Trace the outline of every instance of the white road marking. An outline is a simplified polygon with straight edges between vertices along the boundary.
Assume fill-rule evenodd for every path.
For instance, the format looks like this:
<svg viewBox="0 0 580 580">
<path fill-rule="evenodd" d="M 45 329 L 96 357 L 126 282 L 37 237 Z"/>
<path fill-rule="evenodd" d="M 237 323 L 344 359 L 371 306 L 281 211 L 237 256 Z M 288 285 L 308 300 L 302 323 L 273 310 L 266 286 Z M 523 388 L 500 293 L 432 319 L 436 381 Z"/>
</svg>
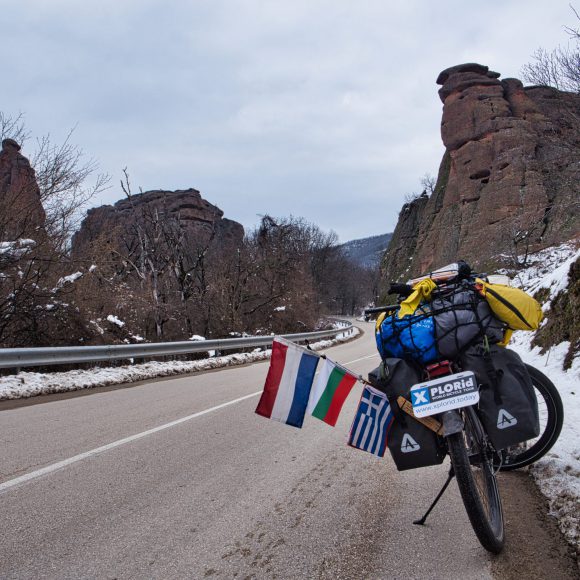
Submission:
<svg viewBox="0 0 580 580">
<path fill-rule="evenodd" d="M 256 396 L 261 394 L 262 390 L 187 416 L 142 432 L 85 452 L 28 473 L 13 479 L 0 483 L 0 494 L 11 488 L 48 474 L 80 461 L 121 446 L 196 418 Z M 374 354 L 343 363 L 350 364 L 378 356 Z"/>
<path fill-rule="evenodd" d="M 345 363 L 342 364 L 350 364 L 371 358 L 375 358 L 375 357 L 379 356 L 378 353 L 376 354 L 370 355 L 356 359 L 351 361 L 348 361 Z"/>
<path fill-rule="evenodd" d="M 26 483 L 31 480 L 48 474 L 67 466 L 104 452 L 172 427 L 242 401 L 261 394 L 262 390 L 193 414 L 173 421 L 134 435 L 118 440 L 108 444 L 88 451 L 64 460 L 4 482 L 0 484 L 0 493 L 20 484 Z"/>
</svg>

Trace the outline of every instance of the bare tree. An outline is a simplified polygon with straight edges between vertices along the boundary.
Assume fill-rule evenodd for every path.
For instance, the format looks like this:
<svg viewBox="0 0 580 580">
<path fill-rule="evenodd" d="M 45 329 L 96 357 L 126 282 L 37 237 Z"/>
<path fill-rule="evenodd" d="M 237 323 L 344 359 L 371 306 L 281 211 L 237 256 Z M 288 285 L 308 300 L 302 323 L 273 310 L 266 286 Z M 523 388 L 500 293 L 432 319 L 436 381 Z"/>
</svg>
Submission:
<svg viewBox="0 0 580 580">
<path fill-rule="evenodd" d="M 66 250 L 72 233 L 76 230 L 82 216 L 81 212 L 95 195 L 104 191 L 109 186 L 110 178 L 107 174 L 99 173 L 97 162 L 93 159 L 86 159 L 84 152 L 70 141 L 74 131 L 71 130 L 62 144 L 54 144 L 48 134 L 37 140 L 37 147 L 30 160 L 36 172 L 36 178 L 40 191 L 40 198 L 46 213 L 46 229 L 62 251 Z"/>
<path fill-rule="evenodd" d="M 550 86 L 563 91 L 580 93 L 580 32 L 578 28 L 564 27 L 570 37 L 568 46 L 559 46 L 551 51 L 539 47 L 533 55 L 533 61 L 522 68 L 522 77 L 528 82 L 533 84 Z M 572 7 L 576 20 L 580 21 L 580 14 Z"/>
<path fill-rule="evenodd" d="M 19 153 L 21 143 L 29 138 L 22 115 L 13 117 L 0 113 L 0 127 L 3 143 L 3 169 L 0 193 L 0 344 L 4 346 L 17 346 L 47 344 L 73 340 L 85 335 L 83 323 L 70 299 L 70 290 L 65 283 L 59 283 L 72 273 L 75 266 L 68 255 L 68 244 L 77 213 L 93 194 L 106 187 L 107 176 L 98 176 L 93 187 L 84 186 L 96 170 L 95 162 L 83 163 L 83 155 L 79 148 L 70 143 L 70 135 L 62 146 L 53 146 L 48 136 L 38 141 L 38 149 L 32 156 L 34 171 L 25 157 Z"/>
<path fill-rule="evenodd" d="M 418 199 L 425 198 L 425 199 L 429 197 L 434 193 L 436 185 L 437 180 L 429 173 L 425 173 L 423 177 L 421 178 L 420 183 L 423 189 L 422 189 L 421 193 L 413 192 L 405 194 L 404 199 L 404 204 L 410 204 Z"/>
<path fill-rule="evenodd" d="M 116 258 L 119 262 L 118 277 L 126 279 L 134 290 L 138 289 L 148 306 L 142 318 L 152 317 L 154 325 L 154 338 L 158 340 L 180 336 L 186 331 L 189 335 L 201 332 L 207 335 L 211 326 L 210 316 L 211 304 L 209 297 L 211 272 L 213 265 L 208 263 L 208 254 L 215 238 L 215 225 L 203 235 L 197 235 L 188 230 L 179 213 L 169 212 L 165 196 L 152 203 L 138 203 L 132 193 L 128 171 L 125 167 L 121 186 L 132 208 L 132 217 L 119 232 L 113 233 Z M 166 326 L 169 322 L 172 328 L 168 334 Z"/>
<path fill-rule="evenodd" d="M 425 173 L 420 182 L 423 188 L 423 191 L 427 193 L 429 196 L 434 193 L 437 180 L 434 176 L 429 173 Z"/>
<path fill-rule="evenodd" d="M 93 159 L 87 159 L 81 148 L 72 143 L 73 128 L 69 133 L 62 144 L 58 145 L 52 141 L 50 135 L 46 135 L 36 140 L 36 147 L 30 155 L 30 163 L 35 173 L 35 185 L 38 189 L 41 203 L 45 213 L 44 226 L 55 247 L 63 254 L 67 251 L 70 238 L 81 218 L 81 211 L 94 196 L 108 188 L 110 177 L 106 174 L 98 172 L 98 163 Z M 20 147 L 29 139 L 30 134 L 25 125 L 23 113 L 13 116 L 0 112 L 0 138 L 11 140 Z"/>
<path fill-rule="evenodd" d="M 24 115 L 21 113 L 15 116 L 8 115 L 0 111 L 0 140 L 3 140 L 7 138 L 11 138 L 17 142 L 22 146 L 26 140 L 30 137 L 30 135 L 24 124 Z"/>
</svg>

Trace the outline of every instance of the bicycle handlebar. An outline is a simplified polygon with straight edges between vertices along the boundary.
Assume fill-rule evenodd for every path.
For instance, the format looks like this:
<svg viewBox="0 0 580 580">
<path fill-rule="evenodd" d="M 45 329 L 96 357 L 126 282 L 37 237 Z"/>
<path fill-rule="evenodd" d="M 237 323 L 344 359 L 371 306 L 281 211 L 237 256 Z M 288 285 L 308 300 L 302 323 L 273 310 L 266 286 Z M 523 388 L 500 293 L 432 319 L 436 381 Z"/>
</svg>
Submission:
<svg viewBox="0 0 580 580">
<path fill-rule="evenodd" d="M 400 305 L 396 304 L 397 305 L 390 305 L 368 308 L 363 311 L 365 315 L 377 313 L 387 312 L 399 310 L 400 309 Z"/>
<path fill-rule="evenodd" d="M 410 295 L 414 291 L 411 285 L 407 284 L 395 283 L 391 283 L 388 294 L 397 294 L 406 297 Z"/>
<path fill-rule="evenodd" d="M 432 279 L 443 292 L 447 288 L 467 283 L 470 286 L 469 282 L 474 283 L 476 277 L 485 279 L 486 274 L 478 274 L 473 271 L 470 265 L 461 260 L 457 262 L 457 273 L 454 277 L 446 279 Z M 390 284 L 388 294 L 398 294 L 400 302 L 404 298 L 408 297 L 413 291 L 413 286 L 410 284 L 394 282 Z M 385 312 L 392 312 L 399 309 L 401 305 L 387 305 L 364 309 L 364 314 L 367 315 Z"/>
</svg>

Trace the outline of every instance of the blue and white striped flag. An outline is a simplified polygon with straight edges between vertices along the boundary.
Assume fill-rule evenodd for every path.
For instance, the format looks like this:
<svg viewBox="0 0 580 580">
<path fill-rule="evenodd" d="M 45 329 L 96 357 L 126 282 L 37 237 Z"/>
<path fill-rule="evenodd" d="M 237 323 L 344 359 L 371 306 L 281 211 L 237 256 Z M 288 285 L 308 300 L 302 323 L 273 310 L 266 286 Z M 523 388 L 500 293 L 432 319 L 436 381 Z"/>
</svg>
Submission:
<svg viewBox="0 0 580 580">
<path fill-rule="evenodd" d="M 393 420 L 393 415 L 386 395 L 370 386 L 365 385 L 351 429 L 348 441 L 350 446 L 369 452 L 383 458 L 386 448 L 388 431 Z"/>
</svg>

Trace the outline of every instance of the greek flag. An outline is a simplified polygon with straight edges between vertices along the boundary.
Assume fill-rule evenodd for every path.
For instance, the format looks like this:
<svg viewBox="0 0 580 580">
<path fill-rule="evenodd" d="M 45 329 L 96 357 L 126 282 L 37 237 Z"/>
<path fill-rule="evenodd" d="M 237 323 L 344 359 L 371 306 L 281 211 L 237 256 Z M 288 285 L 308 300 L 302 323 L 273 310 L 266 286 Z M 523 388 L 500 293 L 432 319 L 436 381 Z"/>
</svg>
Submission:
<svg viewBox="0 0 580 580">
<path fill-rule="evenodd" d="M 365 385 L 351 429 L 348 442 L 350 446 L 369 452 L 383 458 L 386 448 L 388 431 L 393 419 L 393 415 L 386 395 L 370 386 Z"/>
</svg>

